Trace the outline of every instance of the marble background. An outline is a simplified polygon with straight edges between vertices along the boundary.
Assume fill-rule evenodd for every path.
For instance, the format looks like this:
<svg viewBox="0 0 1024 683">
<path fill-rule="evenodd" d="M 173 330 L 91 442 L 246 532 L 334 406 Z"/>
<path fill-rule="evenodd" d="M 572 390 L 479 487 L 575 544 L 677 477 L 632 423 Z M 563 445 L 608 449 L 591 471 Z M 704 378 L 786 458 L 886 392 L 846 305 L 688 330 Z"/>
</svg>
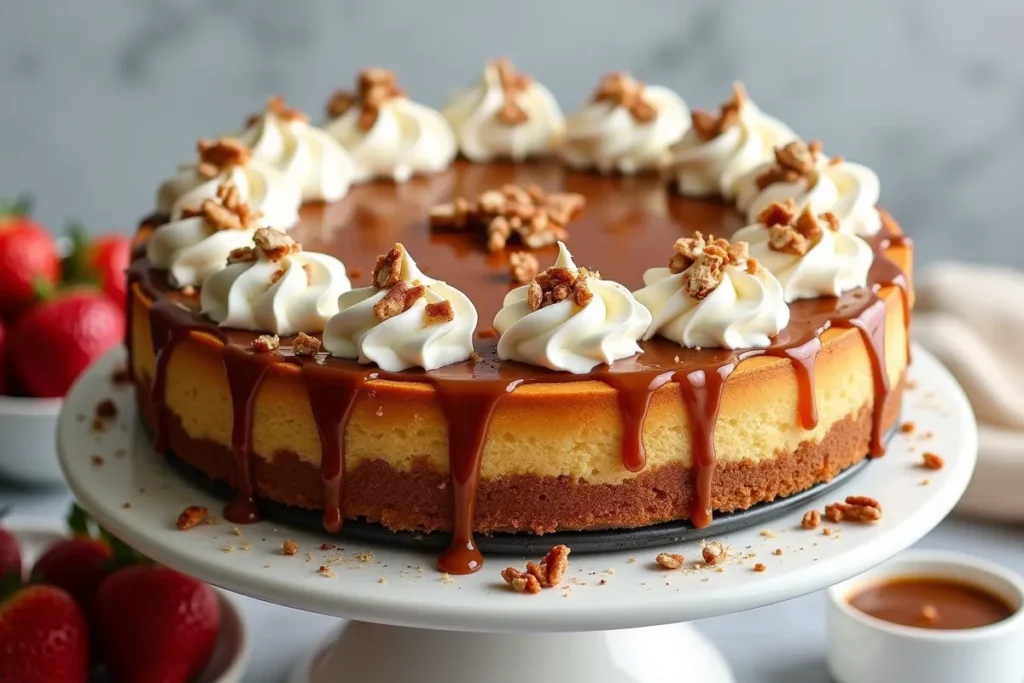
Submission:
<svg viewBox="0 0 1024 683">
<path fill-rule="evenodd" d="M 128 229 L 147 208 L 157 182 L 191 154 L 196 138 L 233 128 L 270 93 L 281 92 L 297 105 L 316 113 L 333 87 L 350 85 L 357 69 L 371 64 L 395 68 L 415 98 L 439 105 L 450 88 L 475 77 L 484 58 L 507 54 L 553 89 L 568 111 L 584 99 L 604 71 L 626 68 L 645 81 L 672 86 L 694 107 L 716 107 L 733 79 L 743 79 L 756 101 L 807 137 L 824 139 L 826 150 L 874 166 L 883 180 L 883 201 L 917 239 L 922 259 L 961 258 L 1019 264 L 1024 238 L 1014 200 L 1021 177 L 1012 169 L 1024 155 L 1024 44 L 1018 39 L 1024 4 L 999 0 L 956 3 L 945 0 L 863 0 L 852 2 L 646 0 L 635 3 L 577 0 L 492 3 L 446 0 L 428 3 L 247 0 L 0 0 L 0 196 L 29 191 L 37 198 L 37 215 L 54 227 L 78 218 L 94 229 Z"/>
</svg>

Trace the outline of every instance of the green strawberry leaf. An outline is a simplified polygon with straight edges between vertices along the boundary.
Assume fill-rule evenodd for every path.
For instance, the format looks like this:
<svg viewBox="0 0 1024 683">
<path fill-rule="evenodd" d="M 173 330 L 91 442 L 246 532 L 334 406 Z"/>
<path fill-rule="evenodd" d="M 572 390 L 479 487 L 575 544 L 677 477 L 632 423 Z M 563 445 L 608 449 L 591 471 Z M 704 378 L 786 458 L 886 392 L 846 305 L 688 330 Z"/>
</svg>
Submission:
<svg viewBox="0 0 1024 683">
<path fill-rule="evenodd" d="M 14 570 L 10 570 L 0 578 L 0 604 L 20 590 L 24 584 L 22 577 L 18 571 Z"/>
<path fill-rule="evenodd" d="M 72 503 L 71 507 L 66 520 L 69 530 L 76 536 L 82 536 L 95 537 L 93 521 L 90 515 L 76 503 Z"/>
<path fill-rule="evenodd" d="M 34 203 L 34 199 L 31 195 L 26 193 L 18 196 L 14 201 L 0 201 L 0 219 L 23 217 L 27 217 L 31 214 Z"/>
<path fill-rule="evenodd" d="M 65 230 L 71 241 L 72 247 L 62 262 L 62 282 L 64 286 L 87 285 L 99 285 L 98 275 L 93 271 L 89 261 L 90 257 L 91 241 L 85 228 L 81 223 L 75 222 L 68 225 Z"/>
</svg>

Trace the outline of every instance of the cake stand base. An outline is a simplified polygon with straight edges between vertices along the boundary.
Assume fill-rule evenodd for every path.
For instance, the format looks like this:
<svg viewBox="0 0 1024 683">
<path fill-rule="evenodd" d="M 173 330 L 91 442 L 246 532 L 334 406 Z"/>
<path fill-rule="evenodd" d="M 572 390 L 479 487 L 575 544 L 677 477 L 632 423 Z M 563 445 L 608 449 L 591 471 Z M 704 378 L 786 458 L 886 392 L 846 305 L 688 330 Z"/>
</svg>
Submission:
<svg viewBox="0 0 1024 683">
<path fill-rule="evenodd" d="M 490 634 L 418 629 L 348 621 L 336 635 L 296 668 L 289 683 L 352 683 L 370 681 L 377 683 L 409 683 L 441 681 L 448 683 L 563 683 L 567 681 L 586 681 L 590 683 L 675 683 L 685 681 L 708 683 L 736 683 L 719 650 L 687 623 L 624 630 L 575 633 Z"/>
</svg>

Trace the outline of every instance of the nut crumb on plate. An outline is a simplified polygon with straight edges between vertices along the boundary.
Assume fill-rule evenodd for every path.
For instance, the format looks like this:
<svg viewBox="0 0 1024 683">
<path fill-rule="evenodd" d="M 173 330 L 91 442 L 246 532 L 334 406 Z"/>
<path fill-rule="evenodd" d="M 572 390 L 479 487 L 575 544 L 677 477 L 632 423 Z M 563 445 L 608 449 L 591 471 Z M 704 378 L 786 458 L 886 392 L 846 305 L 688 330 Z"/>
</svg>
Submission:
<svg viewBox="0 0 1024 683">
<path fill-rule="evenodd" d="M 944 458 L 932 452 L 923 452 L 923 466 L 928 469 L 935 470 L 939 470 L 943 468 L 945 464 Z"/>
<path fill-rule="evenodd" d="M 754 572 L 762 573 L 766 571 L 767 570 L 767 566 L 762 563 L 756 563 L 753 568 Z"/>
<path fill-rule="evenodd" d="M 666 569 L 679 569 L 684 565 L 685 559 L 682 554 L 662 552 L 657 555 L 656 560 L 657 564 Z"/>
<path fill-rule="evenodd" d="M 204 506 L 189 506 L 182 511 L 178 516 L 175 527 L 179 530 L 188 530 L 206 521 L 208 516 L 208 509 Z"/>
<path fill-rule="evenodd" d="M 281 551 L 283 555 L 292 556 L 296 555 L 299 551 L 299 545 L 294 541 L 289 539 L 284 541 L 282 545 L 282 551 Z"/>
<path fill-rule="evenodd" d="M 702 556 L 706 564 L 713 566 L 725 560 L 728 556 L 725 547 L 718 541 L 712 541 L 704 546 L 702 550 Z"/>
</svg>

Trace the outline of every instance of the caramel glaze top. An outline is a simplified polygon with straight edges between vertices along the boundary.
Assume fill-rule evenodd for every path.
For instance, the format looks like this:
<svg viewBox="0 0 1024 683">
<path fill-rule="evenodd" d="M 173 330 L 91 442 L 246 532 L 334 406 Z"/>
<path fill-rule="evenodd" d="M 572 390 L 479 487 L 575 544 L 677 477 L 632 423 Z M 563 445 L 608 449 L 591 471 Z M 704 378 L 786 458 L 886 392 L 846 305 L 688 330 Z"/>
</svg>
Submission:
<svg viewBox="0 0 1024 683">
<path fill-rule="evenodd" d="M 877 295 L 882 288 L 899 287 L 909 317 L 909 295 L 906 275 L 883 254 L 890 247 L 910 244 L 892 219 L 883 214 L 883 231 L 868 240 L 876 254 L 867 287 L 841 295 L 791 303 L 791 322 L 767 350 L 686 349 L 660 338 L 641 343 L 643 353 L 579 376 L 497 359 L 492 322 L 512 284 L 507 265 L 508 254 L 525 249 L 513 240 L 503 252 L 488 253 L 482 232 L 432 231 L 427 217 L 432 206 L 461 197 L 469 199 L 509 183 L 585 195 L 583 213 L 569 224 L 569 245 L 576 262 L 634 290 L 641 287 L 644 270 L 667 264 L 674 241 L 697 231 L 727 238 L 744 223 L 729 205 L 677 197 L 656 177 L 604 177 L 566 170 L 553 161 L 528 164 L 470 164 L 459 161 L 443 173 L 398 184 L 380 182 L 357 186 L 339 203 L 303 207 L 301 223 L 290 233 L 307 250 L 330 253 L 345 262 L 354 287 L 367 286 L 376 256 L 402 241 L 424 272 L 467 293 L 480 313 L 475 345 L 481 358 L 427 372 L 415 369 L 393 374 L 321 353 L 315 358 L 294 356 L 287 337 L 277 353 L 253 354 L 249 344 L 259 332 L 221 329 L 198 313 L 198 296 L 183 296 L 168 287 L 164 273 L 151 269 L 140 245 L 129 273 L 130 284 L 151 300 L 149 319 L 157 362 L 151 398 L 157 420 L 156 448 L 166 450 L 164 390 L 167 362 L 175 345 L 199 331 L 223 341 L 223 357 L 234 405 L 232 444 L 237 466 L 238 495 L 224 514 L 238 524 L 260 518 L 249 470 L 253 399 L 266 372 L 283 363 L 300 365 L 321 439 L 324 519 L 326 529 L 337 532 L 344 518 L 344 430 L 352 406 L 367 382 L 382 379 L 430 384 L 448 423 L 454 518 L 451 548 L 439 560 L 441 570 L 465 574 L 479 569 L 483 561 L 473 541 L 473 516 L 480 459 L 491 415 L 504 396 L 527 383 L 602 381 L 618 392 L 624 431 L 622 454 L 624 467 L 635 472 L 644 468 L 643 425 L 651 395 L 667 383 L 677 383 L 688 413 L 694 457 L 690 475 L 695 496 L 689 518 L 698 527 L 711 523 L 710 501 L 715 467 L 714 428 L 725 382 L 742 359 L 764 355 L 790 360 L 799 381 L 799 421 L 806 429 L 815 427 L 814 366 L 822 333 L 833 326 L 858 329 L 872 360 L 875 392 L 872 455 L 882 455 L 881 418 L 889 388 L 884 358 L 885 304 Z M 558 250 L 553 246 L 533 251 L 543 268 L 554 262 Z M 141 236 L 161 222 L 158 216 L 143 221 Z"/>
</svg>

